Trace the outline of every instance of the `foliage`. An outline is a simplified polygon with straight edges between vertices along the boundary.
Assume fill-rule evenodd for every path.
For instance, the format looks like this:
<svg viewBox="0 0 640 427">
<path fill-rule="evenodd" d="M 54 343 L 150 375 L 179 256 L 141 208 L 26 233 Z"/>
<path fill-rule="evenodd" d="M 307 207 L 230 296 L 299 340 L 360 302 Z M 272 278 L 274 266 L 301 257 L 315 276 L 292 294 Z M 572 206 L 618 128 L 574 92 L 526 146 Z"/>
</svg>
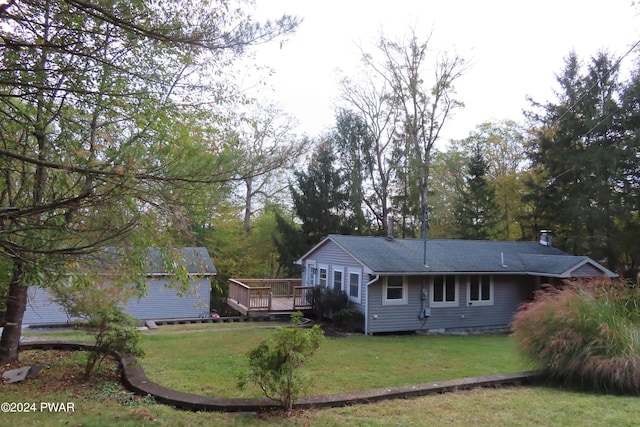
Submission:
<svg viewBox="0 0 640 427">
<path fill-rule="evenodd" d="M 349 196 L 349 205 L 351 211 L 349 215 L 350 228 L 356 234 L 365 234 L 371 227 L 370 220 L 366 218 L 363 208 L 366 204 L 365 178 L 374 167 L 371 163 L 373 159 L 371 154 L 373 138 L 366 124 L 361 116 L 349 110 L 341 109 L 336 115 L 336 125 L 330 136 L 333 145 L 339 154 L 339 163 L 344 170 L 346 192 Z"/>
<path fill-rule="evenodd" d="M 95 341 L 93 348 L 88 352 L 84 375 L 87 379 L 95 372 L 104 358 L 114 352 L 118 352 L 141 357 L 145 354 L 140 345 L 140 332 L 135 329 L 136 325 L 135 319 L 125 313 L 119 304 L 126 303 L 131 296 L 136 295 L 140 296 L 143 289 L 134 287 L 116 286 L 113 281 L 106 280 L 101 282 L 84 278 L 80 276 L 66 284 L 59 283 L 52 285 L 51 290 L 55 301 L 61 305 L 70 317 L 81 319 L 76 322 L 79 326 L 88 329 Z"/>
<path fill-rule="evenodd" d="M 279 232 L 274 236 L 280 254 L 279 259 L 283 269 L 292 270 L 292 264 L 312 247 L 328 235 L 333 233 L 346 234 L 352 233 L 356 224 L 352 219 L 353 215 L 344 172 L 337 168 L 336 156 L 333 151 L 332 145 L 328 141 L 319 143 L 313 153 L 306 171 L 298 171 L 294 173 L 295 181 L 290 183 L 289 187 L 293 201 L 295 216 L 300 220 L 300 225 L 292 221 L 288 221 L 279 213 L 276 218 Z"/>
<path fill-rule="evenodd" d="M 526 191 L 523 177 L 529 173 L 525 140 L 525 131 L 521 125 L 511 120 L 504 120 L 480 123 L 465 139 L 458 141 L 452 141 L 446 154 L 450 158 L 462 157 L 468 160 L 479 146 L 487 166 L 485 178 L 495 188 L 495 199 L 498 215 L 493 237 L 507 241 L 535 238 L 538 229 L 533 229 L 534 233 L 527 236 L 523 231 L 524 223 L 528 217 L 525 204 L 522 199 Z M 438 176 L 439 181 L 447 181 L 448 177 L 434 169 L 434 176 Z M 449 191 L 456 193 L 458 184 L 448 186 Z M 438 213 L 446 218 L 447 212 L 440 209 Z M 462 167 L 452 172 L 461 173 L 466 167 Z M 437 190 L 442 183 L 434 181 Z M 438 203 L 444 196 L 439 194 Z M 437 167 L 437 159 L 434 160 L 434 167 Z M 434 215 L 437 221 L 440 215 Z"/>
<path fill-rule="evenodd" d="M 608 282 L 599 280 L 587 281 L 568 282 L 561 290 L 551 287 L 537 291 L 535 301 L 524 304 L 516 315 L 512 326 L 519 350 L 549 377 L 562 383 L 586 389 L 604 392 L 640 394 L 640 288 L 623 281 Z"/>
<path fill-rule="evenodd" d="M 640 72 L 634 69 L 628 82 L 621 82 L 618 60 L 606 52 L 599 52 L 584 65 L 573 51 L 566 57 L 564 69 L 557 76 L 559 88 L 556 100 L 543 105 L 534 103 L 535 111 L 527 113 L 532 125 L 531 157 L 534 167 L 542 170 L 544 179 L 531 183 L 531 190 L 528 200 L 536 204 L 536 212 L 545 224 L 542 228 L 552 228 L 557 237 L 555 241 L 556 245 L 574 254 L 586 255 L 598 260 L 602 260 L 613 270 L 620 268 L 633 269 L 638 265 L 638 248 L 636 244 L 629 245 L 628 230 L 638 227 L 638 192 L 640 188 L 637 178 L 640 166 L 638 128 L 637 124 Z"/>
<path fill-rule="evenodd" d="M 312 310 L 316 315 L 317 319 L 321 320 L 325 317 L 331 318 L 335 314 L 349 306 L 349 298 L 346 292 L 339 289 L 329 288 L 322 286 L 315 286 L 307 292 L 307 299 L 312 308 Z"/>
<path fill-rule="evenodd" d="M 310 248 L 298 225 L 293 218 L 287 218 L 280 212 L 276 212 L 276 229 L 273 235 L 273 240 L 278 252 L 278 261 L 282 272 L 290 277 L 299 277 L 301 272 L 300 266 L 294 263 Z"/>
<path fill-rule="evenodd" d="M 140 397 L 131 392 L 123 391 L 123 385 L 117 382 L 104 382 L 100 387 L 97 394 L 93 397 L 99 400 L 106 401 L 113 401 L 126 407 L 141 407 L 151 405 L 155 403 L 155 398 L 151 395 L 147 395 L 143 397 Z"/>
<path fill-rule="evenodd" d="M 467 153 L 456 149 L 454 144 L 447 151 L 434 151 L 432 158 L 431 167 L 432 175 L 438 178 L 433 180 L 430 186 L 429 203 L 431 207 L 429 227 L 429 238 L 451 238 L 456 235 L 454 229 L 456 224 L 454 214 L 457 197 L 457 193 L 468 158 Z"/>
<path fill-rule="evenodd" d="M 346 78 L 342 81 L 343 98 L 360 117 L 367 131 L 359 149 L 351 152 L 361 154 L 370 195 L 365 198 L 365 203 L 375 218 L 382 232 L 386 231 L 391 201 L 395 212 L 401 216 L 397 221 L 401 228 L 400 234 L 404 237 L 413 237 L 421 227 L 428 211 L 427 201 L 429 196 L 430 162 L 435 143 L 439 140 L 441 132 L 454 110 L 463 106 L 457 98 L 454 85 L 466 70 L 465 62 L 460 56 L 439 52 L 429 65 L 431 49 L 428 38 L 421 41 L 413 28 L 408 36 L 399 40 L 393 40 L 381 34 L 377 42 L 375 52 L 361 52 L 365 84 L 359 85 Z M 424 73 L 428 67 L 432 69 L 432 74 Z"/>
<path fill-rule="evenodd" d="M 258 386 L 268 398 L 278 401 L 286 412 L 290 411 L 296 398 L 308 388 L 308 380 L 301 375 L 300 369 L 318 348 L 324 338 L 322 330 L 316 325 L 309 329 L 300 328 L 299 324 L 303 315 L 299 312 L 292 315 L 292 326 L 278 329 L 272 337 L 264 341 L 248 353 L 249 365 L 248 378 Z M 241 389 L 246 383 L 246 378 L 242 378 L 239 382 Z"/>
<path fill-rule="evenodd" d="M 84 325 L 92 332 L 95 339 L 94 347 L 88 352 L 84 375 L 88 379 L 100 365 L 104 358 L 114 352 L 140 357 L 144 357 L 144 352 L 140 346 L 141 333 L 136 329 L 136 323 L 135 319 L 125 313 L 120 307 L 114 306 L 107 306 L 91 312 L 88 320 Z"/>
<path fill-rule="evenodd" d="M 358 310 L 345 308 L 339 311 L 333 315 L 332 320 L 332 324 L 337 328 L 347 332 L 364 331 L 364 320 L 365 322 L 364 314 Z"/>
<path fill-rule="evenodd" d="M 343 175 L 337 167 L 336 156 L 330 143 L 326 142 L 319 144 L 313 154 L 306 172 L 295 172 L 295 182 L 290 185 L 290 189 L 296 214 L 301 222 L 301 229 L 309 247 L 319 242 L 329 234 L 334 233 L 350 233 L 349 225 L 346 219 L 348 212 L 349 196 L 344 184 L 345 180 Z"/>
<path fill-rule="evenodd" d="M 349 303 L 349 298 L 347 294 L 344 290 L 331 288 L 325 288 L 322 298 L 322 302 L 323 310 L 326 316 L 330 317 L 342 310 L 348 307 Z"/>
<path fill-rule="evenodd" d="M 488 240 L 493 234 L 493 230 L 498 221 L 498 209 L 495 198 L 495 189 L 487 178 L 488 166 L 478 143 L 474 148 L 466 168 L 467 172 L 458 188 L 458 198 L 455 204 L 455 213 L 457 237 L 464 239 L 481 240 Z"/>
<path fill-rule="evenodd" d="M 247 47 L 288 34 L 296 28 L 298 20 L 286 15 L 275 22 L 255 23 L 245 6 L 231 7 L 223 2 L 198 1 L 183 3 L 164 1 L 145 2 L 124 0 L 105 2 L 74 2 L 57 0 L 11 2 L 2 8 L 0 31 L 1 48 L 0 87 L 0 167 L 3 172 L 0 182 L 0 257 L 11 265 L 4 328 L 0 343 L 0 361 L 9 362 L 16 360 L 27 286 L 46 286 L 64 274 L 65 265 L 109 245 L 124 247 L 161 245 L 178 235 L 183 239 L 190 230 L 186 213 L 193 205 L 211 205 L 218 195 L 213 189 L 223 188 L 231 181 L 241 178 L 233 166 L 237 157 L 227 126 L 231 104 L 244 101 L 235 90 L 227 69 Z"/>
</svg>

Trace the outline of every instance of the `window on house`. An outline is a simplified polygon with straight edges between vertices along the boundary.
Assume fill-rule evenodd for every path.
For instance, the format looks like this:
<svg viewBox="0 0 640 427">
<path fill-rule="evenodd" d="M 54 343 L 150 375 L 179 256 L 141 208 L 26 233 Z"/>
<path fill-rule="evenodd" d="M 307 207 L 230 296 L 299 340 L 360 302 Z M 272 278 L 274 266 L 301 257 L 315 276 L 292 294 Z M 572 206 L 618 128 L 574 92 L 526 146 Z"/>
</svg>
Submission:
<svg viewBox="0 0 640 427">
<path fill-rule="evenodd" d="M 440 276 L 433 276 L 431 286 L 431 306 L 436 307 L 449 307 L 458 306 L 458 286 L 456 276 L 452 275 L 444 275 Z"/>
<path fill-rule="evenodd" d="M 319 286 L 327 288 L 328 278 L 328 267 L 326 266 L 319 266 L 318 283 Z"/>
<path fill-rule="evenodd" d="M 382 305 L 396 305 L 407 304 L 408 289 L 406 276 L 387 276 L 383 282 L 383 296 Z"/>
<path fill-rule="evenodd" d="M 343 271 L 341 267 L 334 267 L 333 274 L 333 289 L 336 290 L 343 290 Z"/>
<path fill-rule="evenodd" d="M 311 263 L 307 263 L 306 268 L 306 284 L 307 286 L 311 286 L 315 285 L 315 279 L 316 269 L 315 264 L 310 262 Z"/>
<path fill-rule="evenodd" d="M 360 303 L 360 272 L 349 272 L 349 289 L 348 293 L 351 300 L 357 303 Z"/>
<path fill-rule="evenodd" d="M 492 277 L 489 275 L 479 275 L 477 276 L 470 276 L 469 279 L 468 294 L 469 296 L 468 305 L 493 305 L 493 285 Z"/>
</svg>

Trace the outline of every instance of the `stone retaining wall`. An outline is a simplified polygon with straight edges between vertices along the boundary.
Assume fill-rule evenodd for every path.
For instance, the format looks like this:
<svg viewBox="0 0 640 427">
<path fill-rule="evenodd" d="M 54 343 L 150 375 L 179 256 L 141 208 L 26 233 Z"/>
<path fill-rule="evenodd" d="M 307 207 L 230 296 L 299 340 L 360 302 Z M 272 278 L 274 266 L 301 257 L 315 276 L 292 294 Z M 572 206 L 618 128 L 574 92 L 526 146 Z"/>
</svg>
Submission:
<svg viewBox="0 0 640 427">
<path fill-rule="evenodd" d="M 529 384 L 541 375 L 535 371 L 521 372 L 434 382 L 398 387 L 381 388 L 350 393 L 309 396 L 302 397 L 294 404 L 294 408 L 301 409 L 335 407 L 393 399 L 402 399 L 481 387 L 511 386 Z M 264 398 L 224 398 L 205 396 L 182 392 L 162 386 L 148 379 L 141 364 L 134 357 L 115 354 L 122 368 L 122 382 L 130 391 L 144 396 L 152 395 L 157 402 L 173 406 L 180 409 L 195 411 L 250 412 L 255 412 L 281 408 L 277 402 Z M 20 350 L 42 349 L 89 350 L 92 345 L 60 341 L 33 341 L 20 344 Z"/>
</svg>

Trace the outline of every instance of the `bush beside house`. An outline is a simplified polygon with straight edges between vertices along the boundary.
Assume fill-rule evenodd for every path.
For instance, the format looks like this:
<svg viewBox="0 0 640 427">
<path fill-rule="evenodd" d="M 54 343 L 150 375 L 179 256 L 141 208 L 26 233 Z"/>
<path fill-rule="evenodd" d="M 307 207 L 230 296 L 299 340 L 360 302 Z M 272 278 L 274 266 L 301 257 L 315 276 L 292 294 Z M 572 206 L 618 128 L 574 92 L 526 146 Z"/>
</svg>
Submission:
<svg viewBox="0 0 640 427">
<path fill-rule="evenodd" d="M 566 282 L 561 288 L 547 286 L 536 292 L 535 301 L 524 304 L 516 315 L 512 326 L 519 350 L 551 379 L 566 385 L 599 392 L 640 394 L 640 287 L 623 281 L 591 280 Z"/>
</svg>

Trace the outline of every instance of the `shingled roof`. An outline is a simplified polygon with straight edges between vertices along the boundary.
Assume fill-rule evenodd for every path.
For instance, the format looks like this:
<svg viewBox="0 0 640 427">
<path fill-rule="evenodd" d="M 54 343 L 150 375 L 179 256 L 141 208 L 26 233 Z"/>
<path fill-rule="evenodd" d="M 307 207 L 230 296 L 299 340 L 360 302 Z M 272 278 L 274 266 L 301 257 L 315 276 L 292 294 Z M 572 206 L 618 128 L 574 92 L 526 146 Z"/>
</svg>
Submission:
<svg viewBox="0 0 640 427">
<path fill-rule="evenodd" d="M 206 248 L 202 247 L 183 247 L 179 248 L 163 249 L 154 248 L 150 248 L 146 261 L 147 265 L 147 273 L 153 275 L 161 275 L 167 273 L 166 262 L 171 261 L 184 266 L 189 274 L 204 275 L 216 275 L 217 271 L 212 261 Z"/>
<path fill-rule="evenodd" d="M 150 247 L 143 249 L 139 248 L 135 256 L 143 256 L 145 272 L 150 276 L 154 276 L 171 275 L 170 268 L 172 264 L 186 268 L 188 274 L 209 276 L 218 274 L 216 268 L 206 248 L 202 247 L 157 248 Z M 101 251 L 87 256 L 81 260 L 80 269 L 85 268 L 102 269 L 103 271 L 112 270 L 121 268 L 124 258 L 132 256 L 127 252 L 121 248 L 107 247 Z"/>
<path fill-rule="evenodd" d="M 587 257 L 570 255 L 560 249 L 533 242 L 512 242 L 461 240 L 426 240 L 426 268 L 424 264 L 424 241 L 420 239 L 387 238 L 383 237 L 334 235 L 329 236 L 302 258 L 308 258 L 313 251 L 329 241 L 333 242 L 362 264 L 366 271 L 371 274 L 444 274 L 448 273 L 491 274 L 513 274 L 540 275 L 552 277 L 572 277 L 572 272 L 586 264 L 598 271 L 604 276 L 615 277 L 616 275 L 595 261 Z"/>
</svg>

